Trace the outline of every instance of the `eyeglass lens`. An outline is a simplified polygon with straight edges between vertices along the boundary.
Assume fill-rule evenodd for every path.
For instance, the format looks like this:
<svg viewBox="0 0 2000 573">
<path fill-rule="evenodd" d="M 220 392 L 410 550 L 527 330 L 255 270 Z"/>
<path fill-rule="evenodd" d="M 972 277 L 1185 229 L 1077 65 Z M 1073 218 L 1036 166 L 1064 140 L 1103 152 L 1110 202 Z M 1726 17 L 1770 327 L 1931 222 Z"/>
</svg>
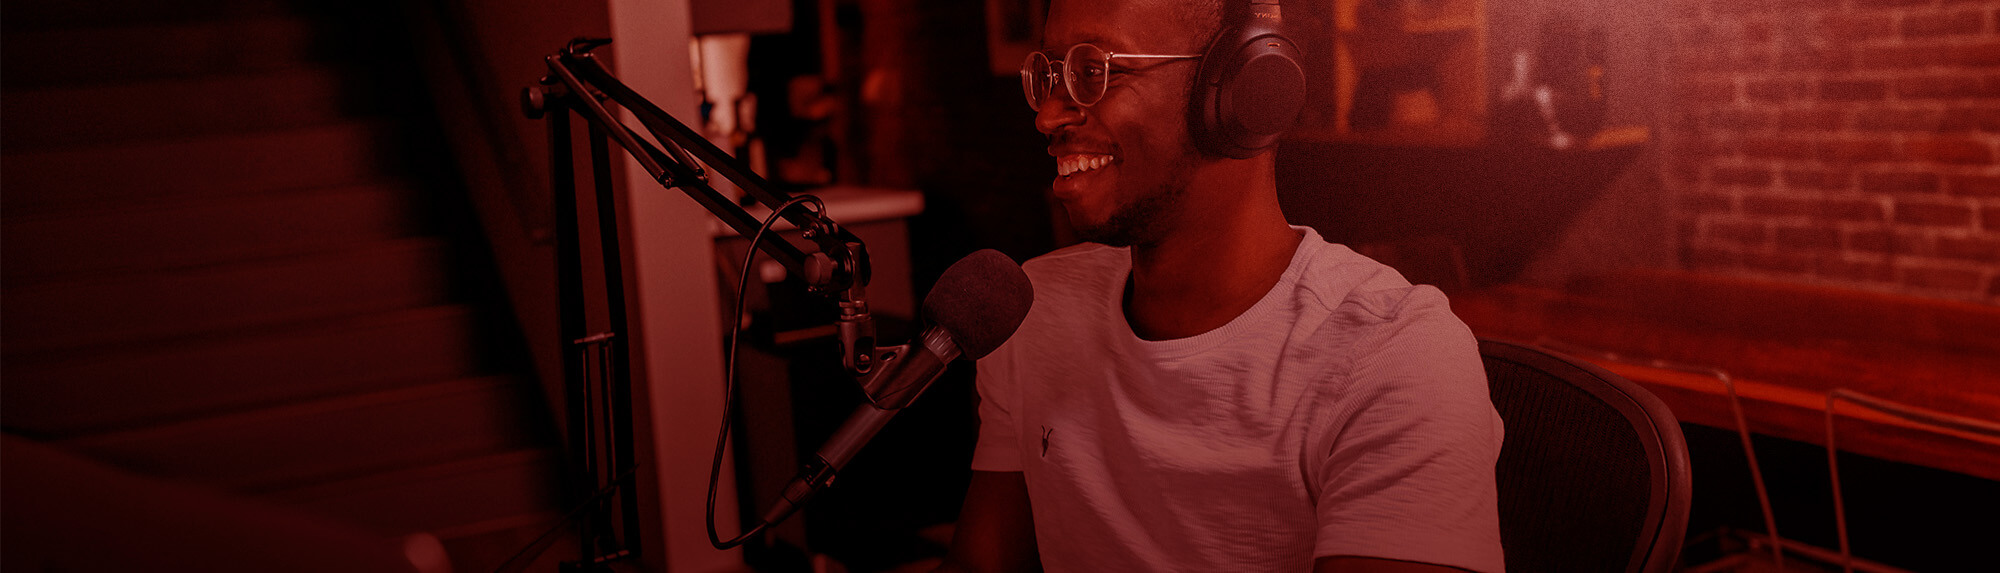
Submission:
<svg viewBox="0 0 2000 573">
<path fill-rule="evenodd" d="M 1051 63 L 1042 52 L 1032 52 L 1023 63 L 1020 75 L 1025 97 L 1031 109 L 1038 111 L 1041 102 L 1049 93 L 1052 87 Z"/>
<path fill-rule="evenodd" d="M 1061 62 L 1052 62 L 1041 52 L 1030 53 L 1021 71 L 1024 93 L 1031 108 L 1038 111 L 1042 101 L 1050 95 L 1057 82 L 1063 83 L 1074 101 L 1081 106 L 1090 106 L 1100 100 L 1107 90 L 1109 73 L 1109 54 L 1092 44 L 1082 43 L 1070 48 Z"/>
</svg>

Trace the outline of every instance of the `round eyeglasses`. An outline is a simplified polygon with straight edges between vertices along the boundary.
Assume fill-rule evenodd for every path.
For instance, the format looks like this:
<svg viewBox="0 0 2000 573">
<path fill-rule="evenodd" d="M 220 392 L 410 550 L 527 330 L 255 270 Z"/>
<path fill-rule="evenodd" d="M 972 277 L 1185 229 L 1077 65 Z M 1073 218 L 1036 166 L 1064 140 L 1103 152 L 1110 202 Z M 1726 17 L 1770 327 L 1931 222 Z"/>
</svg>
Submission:
<svg viewBox="0 0 2000 573">
<path fill-rule="evenodd" d="M 1020 71 L 1024 94 L 1031 109 L 1039 111 L 1043 100 L 1049 96 L 1058 82 L 1065 86 L 1072 100 L 1080 106 L 1087 107 L 1097 103 L 1106 93 L 1112 69 L 1110 63 L 1116 59 L 1200 59 L 1200 55 L 1124 54 L 1109 52 L 1089 43 L 1080 43 L 1070 47 L 1062 61 L 1052 61 L 1042 51 L 1033 52 L 1027 58 Z"/>
</svg>

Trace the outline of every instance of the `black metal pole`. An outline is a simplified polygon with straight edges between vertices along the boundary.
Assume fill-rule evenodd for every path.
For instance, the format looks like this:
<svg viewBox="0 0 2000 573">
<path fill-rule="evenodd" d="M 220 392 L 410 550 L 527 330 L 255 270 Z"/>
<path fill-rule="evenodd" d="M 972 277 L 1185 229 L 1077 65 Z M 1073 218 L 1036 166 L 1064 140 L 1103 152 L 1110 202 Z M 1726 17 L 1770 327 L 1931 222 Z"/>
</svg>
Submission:
<svg viewBox="0 0 2000 573">
<path fill-rule="evenodd" d="M 591 453 L 588 395 L 584 382 L 588 376 L 587 357 L 578 342 L 587 336 L 588 320 L 586 300 L 582 287 L 583 267 L 577 205 L 573 148 L 567 96 L 550 102 L 555 109 L 548 116 L 552 197 L 556 231 L 556 245 L 559 310 L 561 318 L 559 347 L 562 351 L 565 374 L 565 410 L 570 445 L 569 454 L 575 461 L 576 474 L 568 477 L 573 483 L 571 490 L 581 500 L 589 500 L 595 479 Z M 579 524 L 584 557 L 588 559 L 591 543 L 590 519 L 586 517 Z"/>
<path fill-rule="evenodd" d="M 610 359 L 602 371 L 603 393 L 599 411 L 605 439 L 605 485 L 619 488 L 617 509 L 624 509 L 633 498 L 632 492 L 624 486 L 625 479 L 617 479 L 632 459 L 629 367 L 629 332 L 617 203 L 606 134 L 601 126 L 591 124 L 592 177 L 595 182 L 599 237 L 606 293 L 610 339 L 606 341 Z M 628 542 L 637 520 L 635 505 L 622 515 Z M 608 515 L 599 525 L 612 532 Z"/>
</svg>

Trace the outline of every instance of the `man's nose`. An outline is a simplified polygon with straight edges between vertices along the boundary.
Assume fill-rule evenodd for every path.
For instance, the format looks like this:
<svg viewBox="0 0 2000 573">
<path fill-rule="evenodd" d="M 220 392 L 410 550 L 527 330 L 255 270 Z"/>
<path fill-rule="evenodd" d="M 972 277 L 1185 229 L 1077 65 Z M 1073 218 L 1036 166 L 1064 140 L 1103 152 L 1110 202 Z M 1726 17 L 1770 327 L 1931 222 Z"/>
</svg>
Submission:
<svg viewBox="0 0 2000 573">
<path fill-rule="evenodd" d="M 1056 86 L 1056 89 L 1051 89 L 1048 95 L 1043 97 L 1036 114 L 1035 120 L 1036 128 L 1045 135 L 1052 135 L 1066 126 L 1080 124 L 1084 118 L 1082 106 L 1076 104 L 1064 86 Z"/>
</svg>

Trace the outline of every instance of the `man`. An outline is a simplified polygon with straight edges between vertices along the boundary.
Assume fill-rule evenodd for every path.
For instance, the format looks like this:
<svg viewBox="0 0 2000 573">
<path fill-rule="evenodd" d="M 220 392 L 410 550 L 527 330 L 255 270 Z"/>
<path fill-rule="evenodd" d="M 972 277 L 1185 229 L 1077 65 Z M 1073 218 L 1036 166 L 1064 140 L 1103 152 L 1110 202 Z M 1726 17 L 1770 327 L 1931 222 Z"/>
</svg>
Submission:
<svg viewBox="0 0 2000 573">
<path fill-rule="evenodd" d="M 1417 571 L 1502 569 L 1493 470 L 1503 431 L 1489 400 L 1474 339 L 1433 287 L 1413 287 L 1394 271 L 1286 222 L 1278 206 L 1271 154 L 1235 159 L 1199 151 L 1186 112 L 1201 58 L 1222 20 L 1219 6 L 1182 6 L 1187 0 L 1054 0 L 1039 65 L 1031 59 L 1029 75 L 1108 62 L 1102 91 L 1074 85 L 1081 73 L 1026 90 L 1059 171 L 1052 187 L 1084 244 L 1039 257 L 1025 266 L 1037 292 L 1033 310 L 1012 340 L 978 363 L 981 427 L 971 484 L 945 570 L 1160 571 Z"/>
</svg>

